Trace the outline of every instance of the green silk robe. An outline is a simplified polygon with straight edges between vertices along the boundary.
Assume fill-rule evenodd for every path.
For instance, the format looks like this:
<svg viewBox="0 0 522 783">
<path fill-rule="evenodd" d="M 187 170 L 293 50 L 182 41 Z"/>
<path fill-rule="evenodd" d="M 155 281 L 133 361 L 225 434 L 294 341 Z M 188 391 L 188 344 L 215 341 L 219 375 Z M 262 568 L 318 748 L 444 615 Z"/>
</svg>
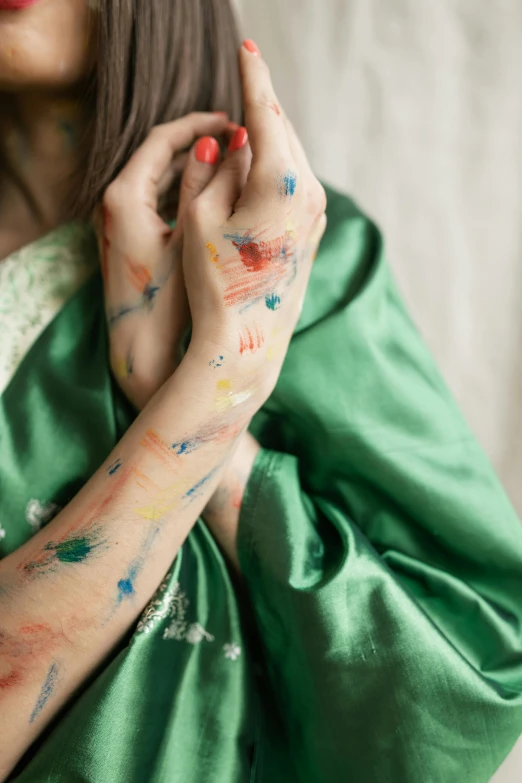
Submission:
<svg viewBox="0 0 522 783">
<path fill-rule="evenodd" d="M 239 553 L 247 590 L 239 589 L 204 523 L 197 523 L 148 607 L 110 660 L 106 661 L 24 758 L 11 778 L 18 783 L 415 783 L 487 783 L 522 733 L 522 528 L 488 462 L 467 427 L 400 300 L 387 265 L 379 232 L 348 199 L 329 190 L 328 228 L 315 263 L 305 305 L 275 391 L 250 427 L 263 446 L 249 482 L 240 518 Z M 111 451 L 135 415 L 110 376 L 100 274 L 94 268 L 96 251 L 88 228 L 68 225 L 54 235 L 54 243 L 71 249 L 71 263 L 86 267 L 58 310 L 17 360 L 0 399 L 0 553 L 13 551 L 70 500 Z M 24 249 L 25 257 L 45 261 L 49 238 Z M 0 289 L 0 323 L 6 295 L 6 285 Z M 23 308 L 25 291 L 17 291 Z"/>
</svg>

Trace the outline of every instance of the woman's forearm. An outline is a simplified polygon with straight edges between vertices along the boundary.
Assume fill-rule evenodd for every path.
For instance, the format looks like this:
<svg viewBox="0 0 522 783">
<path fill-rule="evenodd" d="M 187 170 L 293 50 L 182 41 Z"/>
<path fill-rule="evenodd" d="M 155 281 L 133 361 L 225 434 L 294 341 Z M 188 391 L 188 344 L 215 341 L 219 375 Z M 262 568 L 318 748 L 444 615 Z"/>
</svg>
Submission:
<svg viewBox="0 0 522 783">
<path fill-rule="evenodd" d="M 203 512 L 203 519 L 211 531 L 230 563 L 239 571 L 240 569 L 237 550 L 237 534 L 244 494 L 257 456 L 261 448 L 259 444 L 251 434 L 246 432 L 240 438 L 227 464 L 215 493 L 211 497 Z"/>
<path fill-rule="evenodd" d="M 216 411 L 213 389 L 207 389 L 189 353 L 181 367 L 132 426 L 105 463 L 59 516 L 25 545 L 0 563 L 0 779 L 2 779 L 57 711 L 107 655 L 135 621 L 158 586 L 184 539 L 218 484 L 224 466 L 238 435 L 253 413 L 236 406 L 228 416 Z"/>
</svg>

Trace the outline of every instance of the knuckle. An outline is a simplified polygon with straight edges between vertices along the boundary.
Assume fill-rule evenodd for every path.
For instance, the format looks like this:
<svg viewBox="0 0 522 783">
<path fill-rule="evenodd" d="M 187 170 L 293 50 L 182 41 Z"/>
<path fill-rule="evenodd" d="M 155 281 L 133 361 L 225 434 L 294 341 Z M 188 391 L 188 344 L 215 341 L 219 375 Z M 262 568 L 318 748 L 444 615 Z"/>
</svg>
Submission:
<svg viewBox="0 0 522 783">
<path fill-rule="evenodd" d="M 248 108 L 260 109 L 267 111 L 274 101 L 274 95 L 264 90 L 251 95 L 245 97 L 245 103 Z"/>
<path fill-rule="evenodd" d="M 162 136 L 165 132 L 165 124 L 158 124 L 154 126 L 153 126 L 149 132 L 149 138 L 158 138 Z"/>
<path fill-rule="evenodd" d="M 318 180 L 314 180 L 311 188 L 310 195 L 313 204 L 317 209 L 318 212 L 325 212 L 327 204 L 327 198 L 326 193 L 324 187 L 320 184 Z"/>
<path fill-rule="evenodd" d="M 121 176 L 121 175 L 114 180 L 113 180 L 105 190 L 102 201 L 103 206 L 112 212 L 116 212 L 121 209 L 122 209 L 126 199 L 125 197 L 126 188 Z"/>
</svg>

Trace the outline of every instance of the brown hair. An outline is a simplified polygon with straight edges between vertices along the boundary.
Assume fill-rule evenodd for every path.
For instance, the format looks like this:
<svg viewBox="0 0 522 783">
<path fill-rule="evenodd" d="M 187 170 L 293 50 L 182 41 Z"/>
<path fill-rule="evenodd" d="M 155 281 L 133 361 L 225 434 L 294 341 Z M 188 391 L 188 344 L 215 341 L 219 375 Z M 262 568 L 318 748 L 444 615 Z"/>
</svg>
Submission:
<svg viewBox="0 0 522 783">
<path fill-rule="evenodd" d="M 227 111 L 234 122 L 241 120 L 241 91 L 237 60 L 238 32 L 230 0 L 102 0 L 98 14 L 97 66 L 87 96 L 90 106 L 91 122 L 88 128 L 84 167 L 74 211 L 77 216 L 88 217 L 109 183 L 113 180 L 154 125 L 173 120 L 193 111 Z"/>
</svg>

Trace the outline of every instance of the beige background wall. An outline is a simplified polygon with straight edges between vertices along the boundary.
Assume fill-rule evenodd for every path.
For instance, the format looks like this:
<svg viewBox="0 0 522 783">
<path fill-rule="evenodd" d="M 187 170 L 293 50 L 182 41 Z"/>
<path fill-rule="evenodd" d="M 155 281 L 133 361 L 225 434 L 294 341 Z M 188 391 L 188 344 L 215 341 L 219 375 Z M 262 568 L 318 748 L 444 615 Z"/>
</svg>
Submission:
<svg viewBox="0 0 522 783">
<path fill-rule="evenodd" d="M 239 0 L 246 34 L 255 39 L 272 67 L 278 94 L 301 135 L 318 175 L 354 196 L 383 229 L 388 241 L 389 257 L 411 311 L 475 433 L 484 446 L 520 514 L 522 508 L 522 3 L 518 0 L 348 0 Z M 522 783 L 522 741 L 495 778 L 493 783 Z"/>
</svg>

